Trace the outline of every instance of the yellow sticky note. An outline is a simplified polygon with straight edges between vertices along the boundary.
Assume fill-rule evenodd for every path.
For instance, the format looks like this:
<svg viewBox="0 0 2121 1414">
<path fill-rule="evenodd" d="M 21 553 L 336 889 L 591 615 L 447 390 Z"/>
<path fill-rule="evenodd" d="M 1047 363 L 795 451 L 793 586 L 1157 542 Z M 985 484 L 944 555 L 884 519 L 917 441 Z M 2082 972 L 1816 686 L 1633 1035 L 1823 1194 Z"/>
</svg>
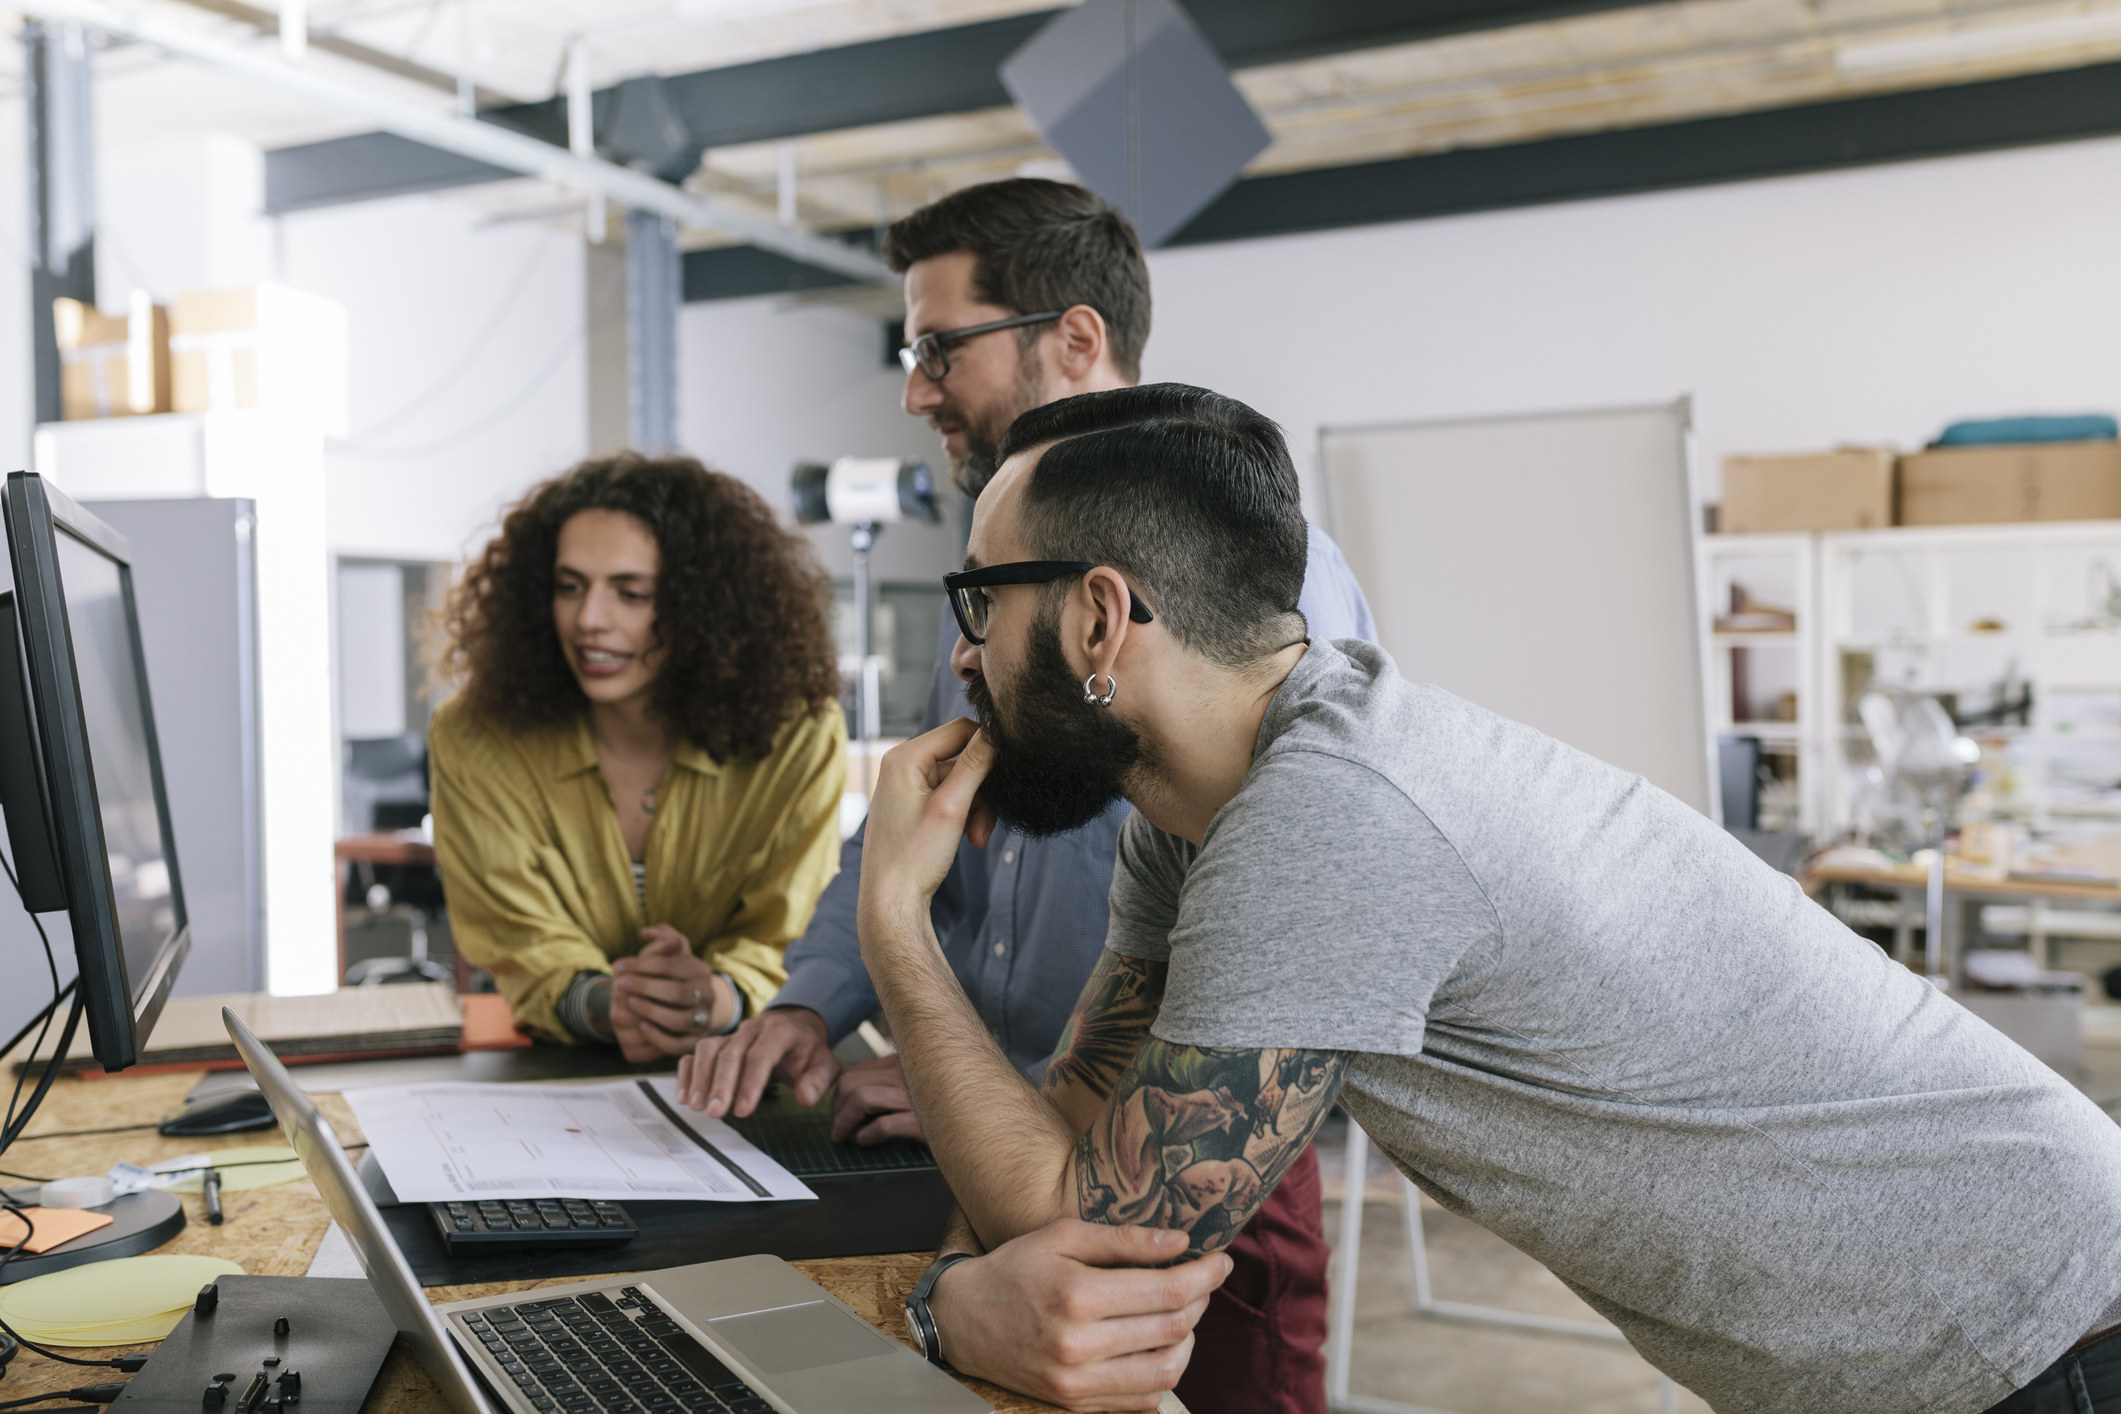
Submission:
<svg viewBox="0 0 2121 1414">
<path fill-rule="evenodd" d="M 23 1210 L 28 1218 L 29 1241 L 24 1245 L 27 1252 L 40 1254 L 64 1242 L 111 1224 L 114 1220 L 111 1215 L 87 1209 L 31 1207 Z M 12 1247 L 24 1240 L 25 1222 L 12 1213 L 0 1212 L 0 1248 Z"/>
<path fill-rule="evenodd" d="M 191 1305 L 199 1288 L 222 1276 L 242 1273 L 239 1264 L 225 1259 L 196 1255 L 146 1255 L 95 1262 L 0 1287 L 0 1317 L 29 1339 L 76 1346 L 137 1343 L 164 1338 Z"/>
<path fill-rule="evenodd" d="M 306 1173 L 294 1150 L 285 1146 L 249 1146 L 241 1148 L 212 1151 L 205 1155 L 212 1165 L 220 1169 L 223 1193 L 266 1187 L 306 1177 Z M 191 1193 L 203 1192 L 203 1171 L 189 1173 L 169 1186 L 169 1191 Z"/>
</svg>

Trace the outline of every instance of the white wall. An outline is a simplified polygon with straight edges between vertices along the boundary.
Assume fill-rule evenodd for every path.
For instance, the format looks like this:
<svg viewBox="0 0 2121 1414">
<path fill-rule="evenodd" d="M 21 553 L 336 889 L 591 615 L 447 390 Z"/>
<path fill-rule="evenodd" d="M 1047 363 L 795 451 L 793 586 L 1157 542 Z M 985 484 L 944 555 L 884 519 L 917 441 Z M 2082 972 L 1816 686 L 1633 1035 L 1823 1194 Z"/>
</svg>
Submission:
<svg viewBox="0 0 2121 1414">
<path fill-rule="evenodd" d="M 935 432 L 900 408 L 903 374 L 884 366 L 880 322 L 831 306 L 791 307 L 777 297 L 687 305 L 680 324 L 680 439 L 711 466 L 743 479 L 779 508 L 789 507 L 789 474 L 798 462 L 827 462 L 844 455 L 916 457 L 927 461 L 944 484 L 947 470 Z M 950 511 L 940 528 L 914 523 L 889 527 L 880 538 L 872 562 L 878 578 L 925 579 L 956 567 L 955 492 L 943 494 Z M 841 577 L 852 571 L 846 531 L 822 526 L 811 533 L 830 572 Z"/>
<path fill-rule="evenodd" d="M 1283 422 L 1312 492 L 1320 426 L 1660 402 L 1692 393 L 1709 489 L 1725 452 L 1809 449 L 1854 441 L 1919 446 L 1949 420 L 1998 412 L 2121 410 L 2121 141 L 2102 141 L 1157 253 L 1151 257 L 1157 312 L 1144 375 L 1199 383 L 1246 400 Z"/>
<path fill-rule="evenodd" d="M 350 312 L 352 436 L 327 448 L 328 533 L 335 553 L 412 560 L 455 560 L 489 536 L 501 508 L 532 484 L 580 459 L 587 445 L 585 289 L 580 235 L 533 222 L 486 226 L 477 207 L 444 198 L 417 196 L 280 217 L 278 279 L 342 302 Z"/>
</svg>

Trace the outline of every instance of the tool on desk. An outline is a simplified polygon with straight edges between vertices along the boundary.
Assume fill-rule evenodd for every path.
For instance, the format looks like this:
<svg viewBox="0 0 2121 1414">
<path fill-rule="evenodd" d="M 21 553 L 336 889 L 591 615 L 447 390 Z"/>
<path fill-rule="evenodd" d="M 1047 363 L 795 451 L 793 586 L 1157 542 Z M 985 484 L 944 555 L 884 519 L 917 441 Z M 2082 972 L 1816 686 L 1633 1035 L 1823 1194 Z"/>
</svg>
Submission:
<svg viewBox="0 0 2121 1414">
<path fill-rule="evenodd" d="M 112 1410 L 130 1414 L 357 1414 L 396 1336 L 396 1326 L 366 1280 L 228 1275 L 201 1287 L 174 1328 L 114 1402 Z"/>
<path fill-rule="evenodd" d="M 608 1201 L 554 1198 L 535 1200 L 479 1200 L 433 1203 L 426 1205 L 447 1250 L 453 1256 L 561 1248 L 621 1246 L 639 1236 L 639 1228 L 622 1206 Z"/>
<path fill-rule="evenodd" d="M 227 1027 L 333 1216 L 357 1251 L 378 1297 L 459 1414 L 586 1414 L 620 1405 L 676 1406 L 690 1414 L 749 1414 L 774 1408 L 802 1414 L 971 1414 L 992 1409 L 967 1389 L 867 1324 L 851 1309 L 777 1258 L 756 1256 L 435 1306 L 428 1301 L 332 1131 L 274 1056 L 231 1013 Z"/>
<path fill-rule="evenodd" d="M 221 1226 L 225 1219 L 221 1201 L 221 1174 L 217 1168 L 207 1168 L 203 1174 L 202 1183 L 206 1214 L 210 1225 Z"/>
</svg>

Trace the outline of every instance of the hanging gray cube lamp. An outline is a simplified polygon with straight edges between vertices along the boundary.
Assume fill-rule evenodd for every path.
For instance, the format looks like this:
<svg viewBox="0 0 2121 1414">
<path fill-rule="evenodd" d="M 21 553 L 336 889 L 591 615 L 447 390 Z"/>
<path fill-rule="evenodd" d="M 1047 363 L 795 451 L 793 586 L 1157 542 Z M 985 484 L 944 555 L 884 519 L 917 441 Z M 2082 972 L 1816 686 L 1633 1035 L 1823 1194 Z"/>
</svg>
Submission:
<svg viewBox="0 0 2121 1414">
<path fill-rule="evenodd" d="M 1159 246 L 1238 178 L 1245 165 L 1271 142 L 1271 135 L 1233 82 L 1219 56 L 1173 0 L 1085 0 L 1042 29 L 1000 67 L 1000 79 L 1052 148 L 1068 161 L 1083 183 L 1130 216 L 1145 247 Z"/>
</svg>

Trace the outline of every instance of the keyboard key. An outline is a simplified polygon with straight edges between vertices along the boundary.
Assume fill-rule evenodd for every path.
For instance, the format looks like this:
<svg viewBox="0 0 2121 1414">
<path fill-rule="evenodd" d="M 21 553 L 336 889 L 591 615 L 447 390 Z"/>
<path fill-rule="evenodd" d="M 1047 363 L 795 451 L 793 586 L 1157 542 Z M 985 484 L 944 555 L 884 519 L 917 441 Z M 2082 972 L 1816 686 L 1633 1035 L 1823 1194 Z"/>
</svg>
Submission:
<svg viewBox="0 0 2121 1414">
<path fill-rule="evenodd" d="M 732 1386 L 742 1386 L 742 1381 L 703 1346 L 681 1330 L 660 1338 L 667 1351 L 708 1386 L 717 1390 Z"/>
</svg>

